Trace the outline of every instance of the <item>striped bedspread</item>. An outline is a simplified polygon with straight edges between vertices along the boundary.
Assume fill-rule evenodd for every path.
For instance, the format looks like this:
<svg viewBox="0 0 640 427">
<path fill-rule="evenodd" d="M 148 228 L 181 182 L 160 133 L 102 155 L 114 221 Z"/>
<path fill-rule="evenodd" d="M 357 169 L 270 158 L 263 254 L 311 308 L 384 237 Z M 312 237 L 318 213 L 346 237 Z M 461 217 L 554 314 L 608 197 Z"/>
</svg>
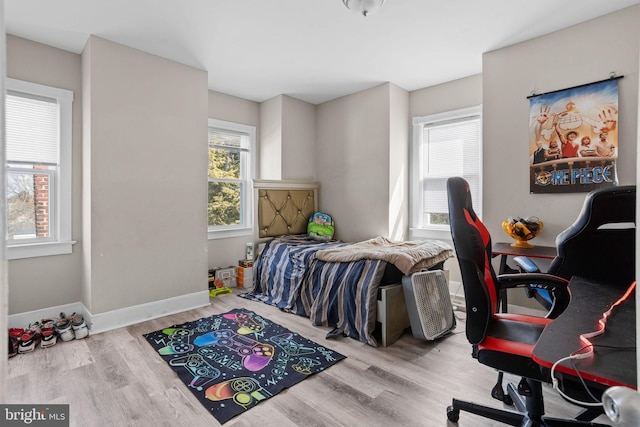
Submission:
<svg viewBox="0 0 640 427">
<path fill-rule="evenodd" d="M 269 241 L 254 266 L 255 275 L 253 291 L 240 296 L 250 299 L 264 302 L 278 307 L 285 311 L 309 317 L 314 325 L 334 327 L 332 334 L 343 334 L 376 347 L 377 342 L 373 335 L 376 320 L 377 300 L 377 291 L 387 263 L 381 260 L 364 259 L 352 262 L 323 262 L 316 258 L 317 251 L 346 245 L 339 242 L 322 242 L 309 239 L 303 236 L 283 236 Z"/>
</svg>

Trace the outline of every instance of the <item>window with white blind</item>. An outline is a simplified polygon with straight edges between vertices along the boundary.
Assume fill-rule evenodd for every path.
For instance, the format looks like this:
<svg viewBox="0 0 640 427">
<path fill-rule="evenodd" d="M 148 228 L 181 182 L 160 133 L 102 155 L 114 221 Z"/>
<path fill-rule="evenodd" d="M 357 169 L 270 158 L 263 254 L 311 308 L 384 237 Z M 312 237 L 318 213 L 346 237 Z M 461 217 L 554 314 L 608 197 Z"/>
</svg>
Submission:
<svg viewBox="0 0 640 427">
<path fill-rule="evenodd" d="M 5 191 L 7 214 L 7 226 L 6 239 L 9 259 L 23 258 L 71 253 L 71 179 L 72 107 L 73 95 L 72 91 L 7 78 L 7 90 L 5 100 L 6 151 L 5 166 Z"/>
<path fill-rule="evenodd" d="M 477 106 L 413 119 L 412 169 L 412 186 L 410 203 L 411 213 L 412 235 L 416 237 L 450 238 L 448 211 L 447 183 L 448 177 L 459 176 L 467 180 L 471 188 L 474 209 L 481 217 L 482 205 L 481 142 L 482 138 L 481 119 L 481 107 Z"/>
<path fill-rule="evenodd" d="M 213 119 L 209 119 L 208 155 L 209 159 L 208 178 L 208 222 L 209 238 L 218 238 L 239 236 L 252 234 L 253 215 L 252 204 L 252 186 L 256 127 Z"/>
</svg>

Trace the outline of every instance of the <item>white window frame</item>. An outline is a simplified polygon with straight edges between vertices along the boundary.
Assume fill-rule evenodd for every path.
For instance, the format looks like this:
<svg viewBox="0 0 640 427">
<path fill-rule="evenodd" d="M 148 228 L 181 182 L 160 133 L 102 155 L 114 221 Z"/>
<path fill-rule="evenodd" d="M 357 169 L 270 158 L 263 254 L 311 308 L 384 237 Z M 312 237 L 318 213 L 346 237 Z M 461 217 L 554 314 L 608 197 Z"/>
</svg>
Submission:
<svg viewBox="0 0 640 427">
<path fill-rule="evenodd" d="M 209 118 L 208 121 L 208 127 L 225 131 L 230 131 L 245 134 L 249 139 L 249 149 L 241 152 L 241 163 L 240 167 L 241 179 L 241 223 L 237 225 L 221 226 L 208 226 L 208 240 L 216 239 L 247 236 L 253 236 L 253 178 L 255 174 L 256 131 L 256 127 L 232 122 Z"/>
<path fill-rule="evenodd" d="M 419 117 L 414 117 L 412 121 L 413 132 L 412 136 L 410 169 L 411 167 L 410 205 L 411 237 L 416 239 L 425 238 L 444 240 L 451 240 L 450 225 L 422 224 L 423 212 L 423 178 L 422 174 L 423 168 L 423 139 L 425 126 L 441 124 L 480 117 L 480 133 L 478 166 L 479 176 L 479 193 L 473 200 L 474 210 L 482 218 L 482 105 Z"/>
<path fill-rule="evenodd" d="M 76 242 L 71 239 L 72 235 L 72 115 L 73 91 L 10 78 L 6 78 L 6 89 L 15 93 L 23 93 L 27 95 L 57 99 L 59 107 L 59 149 L 57 169 L 53 174 L 54 183 L 50 209 L 50 220 L 51 238 L 45 241 L 35 242 L 31 240 L 25 242 L 15 241 L 7 242 L 7 256 L 8 260 L 66 254 L 72 253 L 72 247 Z M 7 167 L 5 162 L 4 168 L 6 173 Z"/>
</svg>

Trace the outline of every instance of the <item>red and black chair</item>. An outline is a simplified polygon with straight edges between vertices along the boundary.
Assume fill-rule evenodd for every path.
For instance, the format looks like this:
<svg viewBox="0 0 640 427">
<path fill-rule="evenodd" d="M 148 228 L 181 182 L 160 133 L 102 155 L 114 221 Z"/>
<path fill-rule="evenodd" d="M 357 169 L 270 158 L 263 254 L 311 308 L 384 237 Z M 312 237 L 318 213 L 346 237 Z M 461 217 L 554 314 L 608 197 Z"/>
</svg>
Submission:
<svg viewBox="0 0 640 427">
<path fill-rule="evenodd" d="M 565 309 L 569 300 L 567 286 L 568 280 L 556 276 L 540 273 L 519 273 L 496 276 L 491 264 L 491 239 L 490 234 L 473 209 L 468 183 L 462 178 L 456 177 L 448 179 L 449 215 L 451 232 L 463 282 L 466 310 L 466 335 L 473 348 L 472 355 L 481 363 L 502 372 L 513 374 L 522 378 L 517 388 L 510 384 L 507 388 L 508 396 L 517 410 L 498 409 L 455 399 L 447 410 L 448 419 L 457 423 L 461 410 L 514 426 L 562 426 L 573 425 L 594 426 L 599 425 L 585 421 L 552 419 L 544 416 L 544 402 L 542 392 L 542 383 L 550 383 L 550 372 L 532 360 L 533 349 L 545 326 L 551 322 L 553 316 L 543 317 L 497 312 L 498 294 L 505 289 L 535 286 L 550 293 L 555 300 L 554 309 L 558 314 Z"/>
</svg>

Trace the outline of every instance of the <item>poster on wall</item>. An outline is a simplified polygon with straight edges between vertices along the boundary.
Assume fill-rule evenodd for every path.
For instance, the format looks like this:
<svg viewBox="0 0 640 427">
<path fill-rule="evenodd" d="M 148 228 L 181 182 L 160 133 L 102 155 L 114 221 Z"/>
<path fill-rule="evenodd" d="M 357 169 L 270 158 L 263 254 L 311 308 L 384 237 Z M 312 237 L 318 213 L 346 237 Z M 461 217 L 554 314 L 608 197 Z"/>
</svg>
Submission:
<svg viewBox="0 0 640 427">
<path fill-rule="evenodd" d="M 616 161 L 618 157 L 618 83 L 620 76 L 606 80 L 543 94 L 530 96 L 530 126 L 529 143 L 530 165 L 530 193 L 563 193 L 588 192 L 597 188 L 617 185 Z"/>
</svg>

